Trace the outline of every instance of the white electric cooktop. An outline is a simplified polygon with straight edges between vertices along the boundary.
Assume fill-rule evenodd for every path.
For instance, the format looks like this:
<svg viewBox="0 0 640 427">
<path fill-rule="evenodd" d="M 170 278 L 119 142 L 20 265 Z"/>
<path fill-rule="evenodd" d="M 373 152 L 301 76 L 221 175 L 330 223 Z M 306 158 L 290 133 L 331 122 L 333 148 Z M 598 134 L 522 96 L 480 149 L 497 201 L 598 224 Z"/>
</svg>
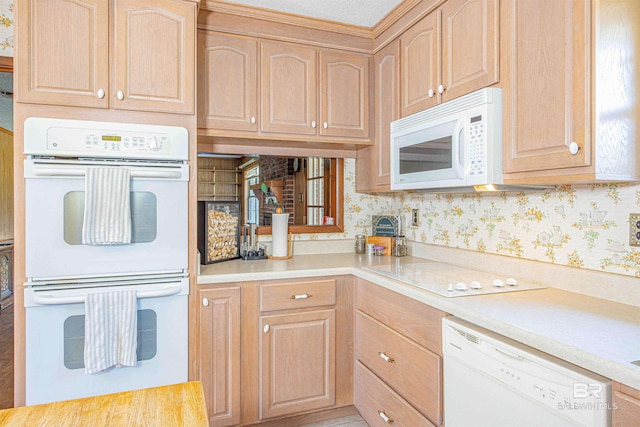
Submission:
<svg viewBox="0 0 640 427">
<path fill-rule="evenodd" d="M 521 281 L 511 277 L 505 277 L 480 271 L 437 262 L 423 262 L 424 263 L 386 265 L 373 267 L 361 267 L 367 270 L 446 297 L 456 297 L 480 295 L 509 292 L 541 289 L 545 287 L 535 284 Z"/>
</svg>

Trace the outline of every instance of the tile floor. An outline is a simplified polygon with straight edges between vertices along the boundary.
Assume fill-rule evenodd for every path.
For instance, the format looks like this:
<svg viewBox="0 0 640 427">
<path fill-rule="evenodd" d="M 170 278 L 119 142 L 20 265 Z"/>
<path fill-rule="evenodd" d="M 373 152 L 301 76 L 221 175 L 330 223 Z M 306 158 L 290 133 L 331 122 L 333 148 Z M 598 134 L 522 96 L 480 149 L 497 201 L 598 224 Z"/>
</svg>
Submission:
<svg viewBox="0 0 640 427">
<path fill-rule="evenodd" d="M 301 427 L 369 427 L 367 423 L 358 415 L 353 415 L 345 417 L 323 421 L 315 423 L 307 424 Z"/>
</svg>

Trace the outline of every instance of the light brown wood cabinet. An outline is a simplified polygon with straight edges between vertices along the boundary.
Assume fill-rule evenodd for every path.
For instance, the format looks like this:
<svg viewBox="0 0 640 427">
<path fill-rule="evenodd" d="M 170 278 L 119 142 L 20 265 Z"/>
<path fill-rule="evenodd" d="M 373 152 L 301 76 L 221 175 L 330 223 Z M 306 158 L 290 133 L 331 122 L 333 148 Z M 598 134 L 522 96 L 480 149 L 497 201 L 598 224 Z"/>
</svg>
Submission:
<svg viewBox="0 0 640 427">
<path fill-rule="evenodd" d="M 260 419 L 266 419 L 334 406 L 335 402 L 336 384 L 335 370 L 336 364 L 336 279 L 319 279 L 276 283 L 264 283 L 260 285 L 260 341 L 259 354 L 261 378 L 260 389 Z M 301 313 L 300 309 L 312 309 Z"/>
<path fill-rule="evenodd" d="M 640 3 L 633 0 L 572 0 L 531 2 L 524 0 L 508 0 L 503 2 L 501 23 L 504 79 L 503 92 L 503 166 L 505 183 L 524 184 L 561 184 L 640 180 L 639 168 L 640 152 L 635 136 L 640 132 L 640 123 L 632 118 L 640 116 L 640 89 L 637 84 L 640 77 L 640 49 L 633 41 L 640 28 Z"/>
<path fill-rule="evenodd" d="M 198 30 L 198 91 L 200 95 L 198 99 L 198 128 L 214 128 L 254 132 L 258 130 L 257 118 L 258 106 L 257 75 L 257 58 L 258 40 L 250 37 L 233 36 L 204 30 Z"/>
<path fill-rule="evenodd" d="M 379 422 L 386 418 L 411 421 L 410 425 L 441 425 L 443 421 L 442 376 L 441 322 L 446 313 L 361 279 L 358 279 L 357 298 L 355 355 L 357 360 L 356 377 L 355 404 L 365 420 L 371 425 L 384 425 Z"/>
<path fill-rule="evenodd" d="M 327 409 L 346 409 L 353 404 L 353 357 L 354 293 L 352 276 L 331 276 L 280 280 L 242 282 L 216 285 L 200 285 L 197 298 L 198 331 L 194 350 L 198 368 L 198 380 L 202 381 L 211 426 L 251 425 L 315 412 Z"/>
<path fill-rule="evenodd" d="M 619 383 L 614 382 L 613 384 L 612 427 L 636 427 L 640 421 L 640 390 L 634 389 Z"/>
<path fill-rule="evenodd" d="M 200 317 L 198 333 L 199 341 L 199 379 L 203 385 L 210 427 L 222 427 L 231 426 L 239 424 L 241 415 L 240 408 L 240 340 L 241 290 L 239 286 L 199 289 L 200 308 L 199 313 Z"/>
<path fill-rule="evenodd" d="M 449 0 L 440 7 L 423 18 L 400 36 L 402 89 L 401 94 L 401 113 L 403 117 L 426 109 L 443 102 L 491 85 L 499 81 L 499 2 L 495 0 Z"/>
<path fill-rule="evenodd" d="M 196 3 L 190 1 L 170 0 L 115 0 L 111 2 L 91 0 L 82 2 L 68 0 L 54 1 L 29 0 L 21 3 L 17 26 L 22 44 L 16 52 L 16 67 L 19 72 L 17 82 L 17 101 L 55 105 L 193 114 L 195 106 L 195 84 L 194 80 Z"/>
<path fill-rule="evenodd" d="M 316 48 L 296 44 L 262 40 L 260 53 L 261 61 L 261 112 L 260 128 L 263 132 L 363 139 L 369 138 L 369 116 L 370 112 L 369 79 L 370 68 L 368 55 Z"/>
<path fill-rule="evenodd" d="M 374 110 L 375 146 L 363 148 L 358 151 L 356 163 L 356 187 L 358 192 L 390 191 L 390 123 L 400 117 L 400 40 L 395 40 L 374 55 L 374 97 L 375 103 Z"/>
</svg>

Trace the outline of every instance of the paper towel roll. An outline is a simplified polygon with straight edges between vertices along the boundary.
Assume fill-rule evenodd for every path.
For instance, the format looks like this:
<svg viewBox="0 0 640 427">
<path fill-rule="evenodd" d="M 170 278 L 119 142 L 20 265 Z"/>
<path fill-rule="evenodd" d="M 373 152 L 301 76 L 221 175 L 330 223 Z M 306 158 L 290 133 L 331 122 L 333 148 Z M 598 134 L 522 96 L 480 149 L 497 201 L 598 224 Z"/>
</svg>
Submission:
<svg viewBox="0 0 640 427">
<path fill-rule="evenodd" d="M 272 214 L 272 231 L 273 253 L 274 257 L 288 257 L 288 221 L 289 213 L 284 214 Z"/>
</svg>

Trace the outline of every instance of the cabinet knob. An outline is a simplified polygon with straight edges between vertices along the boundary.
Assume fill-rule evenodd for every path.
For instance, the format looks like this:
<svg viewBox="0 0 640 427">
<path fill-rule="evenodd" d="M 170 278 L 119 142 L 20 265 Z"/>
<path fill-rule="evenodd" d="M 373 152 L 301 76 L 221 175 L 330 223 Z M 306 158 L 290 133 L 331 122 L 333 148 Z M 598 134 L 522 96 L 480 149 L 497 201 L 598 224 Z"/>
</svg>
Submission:
<svg viewBox="0 0 640 427">
<path fill-rule="evenodd" d="M 445 88 L 442 84 L 438 86 L 438 93 L 441 94 L 445 91 Z"/>
<path fill-rule="evenodd" d="M 570 154 L 575 155 L 579 152 L 580 148 L 580 146 L 575 142 L 571 142 L 569 145 L 569 150 Z"/>
<path fill-rule="evenodd" d="M 97 93 L 97 95 L 99 99 L 103 99 L 105 96 L 105 91 L 103 89 L 99 89 Z"/>
<path fill-rule="evenodd" d="M 429 89 L 428 94 L 429 98 L 432 98 L 435 94 L 433 90 L 434 89 Z"/>
<path fill-rule="evenodd" d="M 255 124 L 256 123 L 256 119 L 255 116 L 252 116 L 250 120 L 251 124 Z"/>
<path fill-rule="evenodd" d="M 312 121 L 311 123 L 311 127 L 314 128 L 316 128 L 317 124 L 316 126 L 316 121 Z"/>
<path fill-rule="evenodd" d="M 266 324 L 263 328 L 264 333 L 268 333 L 270 329 L 270 328 L 269 324 Z"/>
<path fill-rule="evenodd" d="M 326 129 L 328 128 L 328 122 L 324 122 L 323 124 L 323 128 Z"/>
<path fill-rule="evenodd" d="M 394 363 L 395 361 L 395 359 L 384 352 L 378 352 L 379 357 L 380 357 L 384 360 L 389 363 Z"/>
<path fill-rule="evenodd" d="M 123 100 L 124 98 L 124 93 L 121 91 L 117 91 L 117 94 L 116 95 L 118 100 Z"/>
<path fill-rule="evenodd" d="M 378 413 L 381 418 L 388 424 L 393 424 L 394 422 L 394 420 L 386 415 L 387 414 L 383 411 L 378 410 Z"/>
<path fill-rule="evenodd" d="M 209 306 L 209 302 L 208 298 L 203 298 L 202 302 L 203 306 L 207 307 Z"/>
</svg>

